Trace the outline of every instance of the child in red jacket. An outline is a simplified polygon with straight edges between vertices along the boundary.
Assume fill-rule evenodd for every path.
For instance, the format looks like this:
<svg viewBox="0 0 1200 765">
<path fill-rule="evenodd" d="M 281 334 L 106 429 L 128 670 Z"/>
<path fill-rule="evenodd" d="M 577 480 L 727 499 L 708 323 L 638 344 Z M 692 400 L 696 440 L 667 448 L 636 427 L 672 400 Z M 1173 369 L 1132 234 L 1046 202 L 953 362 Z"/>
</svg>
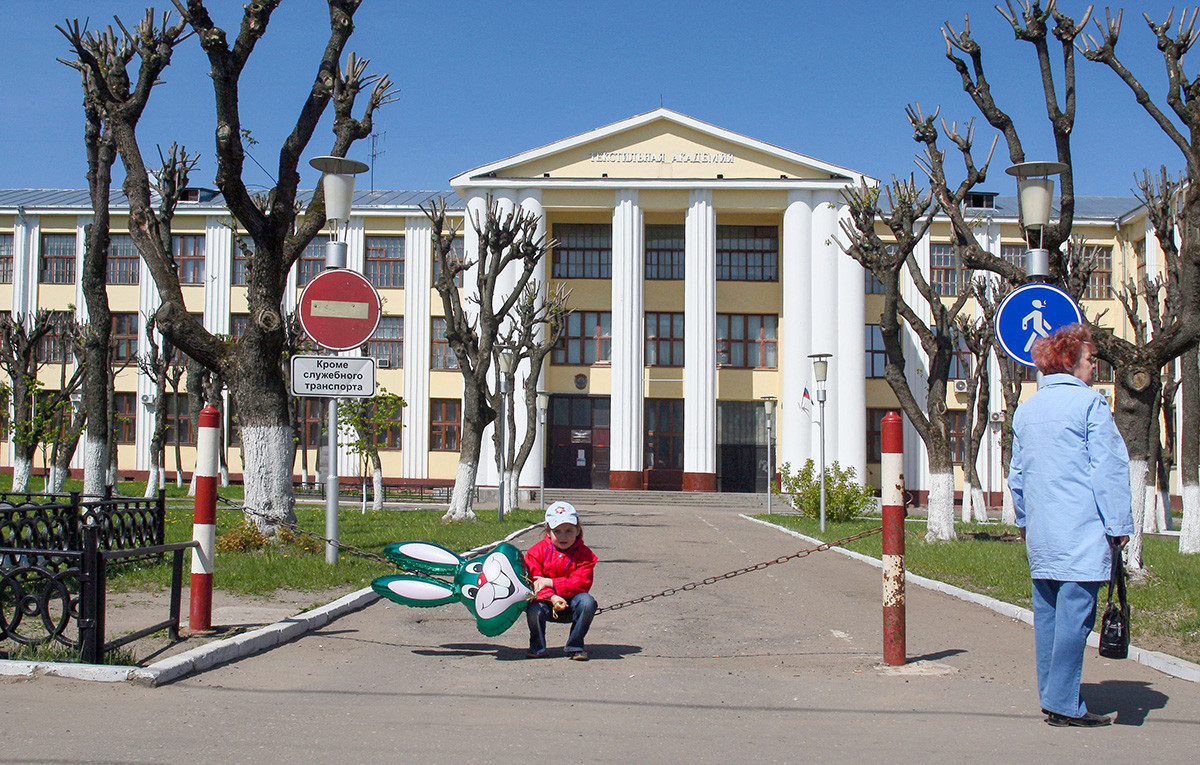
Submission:
<svg viewBox="0 0 1200 765">
<path fill-rule="evenodd" d="M 546 654 L 545 627 L 547 620 L 570 622 L 572 627 L 563 651 L 570 659 L 588 661 L 584 640 L 598 605 L 590 593 L 597 556 L 583 543 L 576 509 L 568 503 L 560 501 L 551 504 L 545 512 L 546 536 L 525 553 L 524 561 L 535 596 L 525 610 L 531 637 L 528 658 L 540 658 Z"/>
</svg>

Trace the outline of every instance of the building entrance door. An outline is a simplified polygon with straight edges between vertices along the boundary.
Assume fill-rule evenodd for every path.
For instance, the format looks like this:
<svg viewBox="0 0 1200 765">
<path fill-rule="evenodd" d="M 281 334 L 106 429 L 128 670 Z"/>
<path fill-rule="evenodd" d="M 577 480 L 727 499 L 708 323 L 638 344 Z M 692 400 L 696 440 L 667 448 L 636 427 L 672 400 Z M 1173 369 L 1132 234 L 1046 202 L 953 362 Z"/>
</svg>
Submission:
<svg viewBox="0 0 1200 765">
<path fill-rule="evenodd" d="M 609 422 L 610 402 L 607 396 L 570 396 L 556 395 L 551 397 L 549 408 L 550 426 L 546 484 L 551 487 L 566 488 L 594 488 L 607 489 L 609 482 Z"/>
</svg>

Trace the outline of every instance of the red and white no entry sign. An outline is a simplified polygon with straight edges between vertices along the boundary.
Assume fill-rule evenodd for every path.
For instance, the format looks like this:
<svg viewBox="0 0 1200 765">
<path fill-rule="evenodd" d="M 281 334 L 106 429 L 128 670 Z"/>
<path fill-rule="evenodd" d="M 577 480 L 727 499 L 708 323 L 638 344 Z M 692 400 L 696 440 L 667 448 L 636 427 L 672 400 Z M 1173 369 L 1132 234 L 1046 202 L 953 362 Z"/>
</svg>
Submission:
<svg viewBox="0 0 1200 765">
<path fill-rule="evenodd" d="M 359 347 L 371 337 L 378 325 L 381 314 L 381 300 L 377 291 L 363 275 L 348 269 L 338 268 L 323 271 L 308 283 L 301 295 L 299 305 L 299 319 L 305 334 L 323 348 L 337 351 L 348 350 Z"/>
</svg>

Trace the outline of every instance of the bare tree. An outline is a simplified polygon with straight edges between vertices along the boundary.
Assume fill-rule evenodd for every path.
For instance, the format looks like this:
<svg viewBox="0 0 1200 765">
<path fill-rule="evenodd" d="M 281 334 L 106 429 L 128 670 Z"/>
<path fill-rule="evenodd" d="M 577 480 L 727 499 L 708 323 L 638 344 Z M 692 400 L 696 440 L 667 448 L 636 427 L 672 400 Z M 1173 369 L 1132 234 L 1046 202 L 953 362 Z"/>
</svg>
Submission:
<svg viewBox="0 0 1200 765">
<path fill-rule="evenodd" d="M 442 299 L 446 321 L 446 338 L 456 357 L 463 380 L 462 417 L 459 466 L 449 508 L 444 520 L 467 520 L 475 517 L 472 508 L 474 487 L 480 459 L 483 430 L 498 417 L 494 405 L 497 394 L 490 389 L 490 368 L 496 355 L 502 326 L 521 301 L 537 267 L 549 248 L 545 237 L 538 234 L 539 217 L 521 208 L 502 213 L 495 199 L 488 198 L 484 215 L 471 218 L 469 222 L 478 233 L 479 251 L 458 260 L 454 251 L 454 240 L 457 232 L 448 220 L 444 200 L 437 200 L 424 210 L 432 222 L 433 253 L 441 269 L 433 285 Z M 458 274 L 473 269 L 476 281 L 469 311 L 463 302 L 454 280 Z M 519 270 L 510 293 L 501 296 L 496 293 L 499 276 L 510 266 Z"/>
<path fill-rule="evenodd" d="M 32 315 L 0 313 L 0 366 L 9 377 L 13 408 L 12 431 L 12 461 L 13 471 L 12 490 L 16 492 L 26 491 L 37 448 L 43 437 L 42 413 L 46 411 L 44 403 L 37 400 L 42 394 L 37 372 L 44 362 L 38 355 L 42 339 L 54 331 L 56 326 L 49 311 L 40 310 Z"/>
<path fill-rule="evenodd" d="M 519 506 L 518 489 L 519 477 L 538 437 L 537 393 L 545 358 L 562 337 L 570 310 L 567 305 L 570 292 L 559 283 L 543 298 L 541 285 L 532 279 L 526 286 L 521 300 L 514 308 L 512 320 L 502 331 L 502 346 L 512 350 L 514 361 L 506 382 L 507 388 L 513 391 L 516 376 L 522 367 L 528 370 L 522 384 L 524 392 L 524 436 L 518 444 L 515 396 L 509 396 L 507 402 L 502 402 L 498 393 L 492 397 L 491 406 L 504 414 L 500 421 L 506 430 L 505 449 L 500 449 L 500 427 L 493 432 L 498 473 L 508 479 L 502 488 L 505 494 L 505 507 L 514 508 Z M 497 363 L 497 375 L 502 374 Z"/>
<path fill-rule="evenodd" d="M 994 345 L 993 321 L 995 304 L 991 297 L 991 287 L 983 280 L 976 280 L 972 288 L 977 303 L 981 308 L 981 315 L 974 319 L 963 316 L 956 317 L 956 326 L 961 343 L 970 352 L 972 363 L 967 378 L 967 397 L 965 413 L 965 431 L 962 467 L 964 477 L 961 518 L 964 522 L 988 520 L 987 508 L 977 467 L 977 460 L 980 444 L 990 425 L 990 373 L 989 364 Z"/>
<path fill-rule="evenodd" d="M 171 25 L 166 15 L 160 27 L 150 15 L 124 41 L 135 48 L 141 67 L 129 88 L 101 87 L 99 93 L 126 172 L 124 189 L 130 202 L 130 231 L 155 281 L 162 304 L 155 315 L 161 332 L 192 359 L 223 377 L 237 406 L 243 444 L 245 493 L 248 518 L 265 530 L 295 520 L 292 475 L 295 447 L 281 367 L 284 342 L 282 302 L 292 264 L 325 222 L 323 193 L 318 188 L 300 218 L 298 210 L 299 164 L 327 107 L 333 106 L 333 141 L 329 154 L 343 157 L 354 141 L 371 134 L 373 112 L 394 97 L 388 78 L 364 73 L 368 62 L 349 54 L 344 67 L 339 63 L 354 29 L 353 16 L 361 0 L 328 0 L 330 33 L 310 89 L 291 131 L 280 147 L 274 187 L 258 199 L 249 192 L 242 177 L 245 153 L 239 102 L 239 82 L 248 59 L 265 33 L 279 0 L 248 3 L 234 42 L 213 21 L 203 0 L 172 0 L 184 21 Z M 216 183 L 229 210 L 254 247 L 247 274 L 247 299 L 251 320 L 242 341 L 231 344 L 207 331 L 186 309 L 170 247 L 164 245 L 152 210 L 149 179 L 130 117 L 144 109 L 151 90 L 189 26 L 209 60 L 216 105 Z M 95 36 L 77 33 L 69 36 L 83 65 L 100 72 L 101 62 L 94 49 L 102 42 Z M 352 115 L 358 94 L 370 91 L 361 118 Z"/>
</svg>

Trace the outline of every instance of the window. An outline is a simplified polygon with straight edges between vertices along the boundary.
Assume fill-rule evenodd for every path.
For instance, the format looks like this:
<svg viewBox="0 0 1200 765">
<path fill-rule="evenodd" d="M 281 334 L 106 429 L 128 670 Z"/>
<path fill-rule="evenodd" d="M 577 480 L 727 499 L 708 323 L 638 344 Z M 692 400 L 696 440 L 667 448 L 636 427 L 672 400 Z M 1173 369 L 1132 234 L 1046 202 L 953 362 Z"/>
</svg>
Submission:
<svg viewBox="0 0 1200 765">
<path fill-rule="evenodd" d="M 297 259 L 297 285 L 303 287 L 325 268 L 325 248 L 323 240 L 314 239 L 310 242 Z"/>
<path fill-rule="evenodd" d="M 194 440 L 189 410 L 189 395 L 185 393 L 168 393 L 164 394 L 162 402 L 166 427 L 164 444 L 192 444 Z"/>
<path fill-rule="evenodd" d="M 0 283 L 8 284 L 12 283 L 13 263 L 14 235 L 10 233 L 0 234 Z"/>
<path fill-rule="evenodd" d="M 401 368 L 403 363 L 404 316 L 383 316 L 380 320 L 375 332 L 367 343 L 366 355 L 386 362 L 386 366 L 394 368 Z"/>
<path fill-rule="evenodd" d="M 944 296 L 957 296 L 965 289 L 966 281 L 966 273 L 961 267 L 961 260 L 951 244 L 932 244 L 930 248 L 930 285 L 935 295 Z"/>
<path fill-rule="evenodd" d="M 240 339 L 244 337 L 246 333 L 250 319 L 249 314 L 232 314 L 230 318 L 230 337 L 234 339 Z"/>
<path fill-rule="evenodd" d="M 456 451 L 460 449 L 460 430 L 461 402 L 456 399 L 430 399 L 430 451 Z"/>
<path fill-rule="evenodd" d="M 140 254 L 130 235 L 126 234 L 116 234 L 111 236 L 106 268 L 106 279 L 109 284 L 116 284 L 135 285 L 139 283 L 139 272 Z"/>
<path fill-rule="evenodd" d="M 718 314 L 716 318 L 717 364 L 735 368 L 777 368 L 776 344 L 778 316 L 772 315 Z"/>
<path fill-rule="evenodd" d="M 460 236 L 453 239 L 451 252 L 448 259 L 452 262 L 462 263 L 464 259 L 465 242 L 463 237 Z M 441 262 L 435 253 L 432 259 L 431 284 L 436 285 L 437 282 L 441 275 Z M 454 286 L 461 288 L 463 285 L 463 272 L 461 271 L 455 275 L 454 282 Z"/>
<path fill-rule="evenodd" d="M 644 412 L 646 435 L 644 453 L 644 464 L 647 469 L 674 470 L 683 470 L 684 401 L 677 399 L 646 399 Z"/>
<path fill-rule="evenodd" d="M 970 377 L 973 367 L 974 355 L 964 346 L 960 345 L 957 351 L 952 355 L 950 365 L 948 379 L 966 379 Z"/>
<path fill-rule="evenodd" d="M 75 284 L 76 251 L 76 236 L 72 234 L 44 234 L 41 238 L 41 251 L 39 281 L 46 284 Z"/>
<path fill-rule="evenodd" d="M 968 431 L 969 423 L 966 411 L 958 410 L 947 412 L 950 418 L 949 428 L 950 446 L 952 459 L 955 464 L 962 464 L 965 460 L 967 440 L 970 435 Z"/>
<path fill-rule="evenodd" d="M 67 312 L 51 312 L 48 317 L 49 330 L 40 338 L 37 353 L 37 360 L 42 363 L 69 363 L 73 356 L 71 347 L 69 330 L 74 321 L 74 314 Z"/>
<path fill-rule="evenodd" d="M 1111 383 L 1115 381 L 1114 370 L 1110 363 L 1100 358 L 1096 357 L 1097 364 L 1093 380 L 1094 382 Z"/>
<path fill-rule="evenodd" d="M 574 311 L 568 317 L 564 334 L 552 352 L 551 361 L 555 364 L 566 364 L 587 365 L 611 360 L 611 313 L 607 311 Z"/>
<path fill-rule="evenodd" d="M 113 396 L 113 420 L 114 424 L 112 437 L 116 444 L 135 444 L 136 404 L 136 394 L 132 392 L 116 392 Z"/>
<path fill-rule="evenodd" d="M 644 279 L 649 280 L 684 280 L 685 256 L 685 234 L 683 225 L 646 225 L 645 230 L 645 270 Z"/>
<path fill-rule="evenodd" d="M 231 273 L 231 284 L 235 286 L 247 286 L 249 259 L 239 241 L 239 237 L 235 232 L 232 250 Z"/>
<path fill-rule="evenodd" d="M 373 442 L 375 447 L 380 450 L 399 450 L 402 446 L 402 421 L 403 411 L 401 408 L 396 415 L 396 420 L 389 424 L 389 426 L 380 432 L 373 434 Z M 372 407 L 376 406 L 373 401 Z M 372 417 L 374 413 L 372 410 Z"/>
<path fill-rule="evenodd" d="M 1094 253 L 1095 261 L 1095 267 L 1089 278 L 1088 285 L 1083 298 L 1090 299 L 1107 299 L 1111 297 L 1112 277 L 1112 246 L 1103 247 L 1085 247 L 1086 251 L 1090 254 Z"/>
<path fill-rule="evenodd" d="M 1027 249 L 1024 244 L 1002 244 L 1000 250 L 1000 257 L 1004 260 L 1024 270 L 1026 266 L 1026 256 Z"/>
<path fill-rule="evenodd" d="M 553 253 L 552 277 L 556 278 L 577 279 L 589 278 L 611 279 L 612 248 L 610 224 L 562 224 L 554 225 L 554 235 L 558 242 Z"/>
<path fill-rule="evenodd" d="M 995 200 L 998 194 L 991 192 L 970 192 L 964 196 L 963 207 L 973 209 L 996 209 L 995 204 Z"/>
<path fill-rule="evenodd" d="M 652 366 L 671 366 L 680 367 L 684 365 L 684 313 L 646 312 L 645 317 L 645 364 Z"/>
<path fill-rule="evenodd" d="M 716 229 L 716 279 L 731 281 L 760 281 L 767 282 L 778 281 L 778 227 L 770 226 L 718 225 Z"/>
<path fill-rule="evenodd" d="M 1146 261 L 1146 239 L 1144 238 L 1133 243 L 1132 248 L 1135 259 L 1137 276 L 1137 281 L 1139 285 L 1145 281 L 1147 264 Z"/>
<path fill-rule="evenodd" d="M 365 241 L 365 276 L 374 286 L 382 288 L 404 288 L 405 239 L 401 236 L 366 236 Z"/>
<path fill-rule="evenodd" d="M 175 261 L 181 284 L 203 284 L 205 280 L 205 236 L 202 234 L 172 235 L 172 254 Z"/>
<path fill-rule="evenodd" d="M 112 350 L 112 361 L 129 363 L 136 361 L 138 353 L 138 313 L 117 313 L 113 312 L 111 316 L 111 323 L 110 346 Z"/>
<path fill-rule="evenodd" d="M 865 280 L 865 294 L 886 294 L 884 283 L 871 271 L 867 269 L 864 274 Z"/>
<path fill-rule="evenodd" d="M 328 421 L 326 400 L 321 398 L 307 397 L 300 399 L 303 405 L 299 408 L 300 426 L 305 448 L 318 448 L 325 445 L 324 429 Z"/>
<path fill-rule="evenodd" d="M 892 410 L 888 409 L 869 408 L 865 411 L 867 416 L 866 431 L 867 463 L 881 463 L 882 423 L 885 416 Z"/>
<path fill-rule="evenodd" d="M 887 362 L 887 355 L 882 336 L 882 329 L 880 325 L 868 324 L 865 328 L 865 351 L 866 355 L 865 366 L 866 378 L 883 378 Z"/>
<path fill-rule="evenodd" d="M 459 367 L 456 355 L 450 346 L 446 337 L 447 323 L 445 317 L 433 317 L 431 325 L 431 369 L 438 370 L 457 370 Z"/>
</svg>

